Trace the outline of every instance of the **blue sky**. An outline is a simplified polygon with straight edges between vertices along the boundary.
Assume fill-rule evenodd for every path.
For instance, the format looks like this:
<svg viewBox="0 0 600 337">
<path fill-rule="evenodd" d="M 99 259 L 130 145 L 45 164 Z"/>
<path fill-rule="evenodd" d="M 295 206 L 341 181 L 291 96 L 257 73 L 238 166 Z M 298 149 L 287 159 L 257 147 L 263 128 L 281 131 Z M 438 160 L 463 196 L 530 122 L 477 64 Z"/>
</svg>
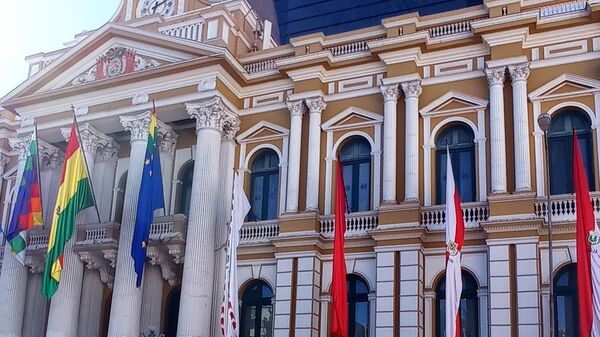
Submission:
<svg viewBox="0 0 600 337">
<path fill-rule="evenodd" d="M 56 50 L 63 47 L 63 43 L 73 40 L 74 35 L 86 30 L 92 30 L 101 26 L 111 18 L 118 8 L 120 0 L 33 0 L 15 1 L 2 0 L 3 14 L 0 20 L 0 44 L 2 52 L 0 54 L 0 98 L 26 79 L 28 70 L 28 66 L 24 59 L 28 55 Z"/>
</svg>

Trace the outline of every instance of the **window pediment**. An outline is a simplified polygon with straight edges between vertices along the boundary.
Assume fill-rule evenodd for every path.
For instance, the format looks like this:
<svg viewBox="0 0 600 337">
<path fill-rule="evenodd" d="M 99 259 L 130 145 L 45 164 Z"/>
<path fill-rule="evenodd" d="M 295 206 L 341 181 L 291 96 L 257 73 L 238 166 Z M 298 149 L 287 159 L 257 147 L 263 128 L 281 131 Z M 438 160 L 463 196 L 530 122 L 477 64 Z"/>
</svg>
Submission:
<svg viewBox="0 0 600 337">
<path fill-rule="evenodd" d="M 289 130 L 281 126 L 266 121 L 262 121 L 240 134 L 237 138 L 238 142 L 242 143 L 261 142 L 267 140 L 280 138 L 289 136 Z"/>
<path fill-rule="evenodd" d="M 340 129 L 348 129 L 368 125 L 382 124 L 383 120 L 383 116 L 366 110 L 354 107 L 349 107 L 322 124 L 322 129 L 325 131 Z"/>
<path fill-rule="evenodd" d="M 592 93 L 600 91 L 600 81 L 577 75 L 569 74 L 564 74 L 547 83 L 530 93 L 529 96 L 530 100 L 534 101 L 554 99 L 565 97 L 569 97 Z"/>
<path fill-rule="evenodd" d="M 488 104 L 487 100 L 457 91 L 449 91 L 421 109 L 420 114 L 424 116 L 450 115 L 481 110 L 485 109 Z"/>
</svg>

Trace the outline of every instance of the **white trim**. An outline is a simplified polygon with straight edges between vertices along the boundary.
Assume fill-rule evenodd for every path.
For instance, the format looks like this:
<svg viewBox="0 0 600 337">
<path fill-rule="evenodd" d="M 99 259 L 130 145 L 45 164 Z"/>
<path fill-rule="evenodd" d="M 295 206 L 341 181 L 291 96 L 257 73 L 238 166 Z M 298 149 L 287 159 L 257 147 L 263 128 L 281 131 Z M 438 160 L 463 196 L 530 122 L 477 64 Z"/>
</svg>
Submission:
<svg viewBox="0 0 600 337">
<path fill-rule="evenodd" d="M 460 91 L 456 91 L 452 90 L 447 92 L 430 103 L 421 109 L 420 112 L 421 115 L 426 115 L 442 113 L 454 112 L 471 111 L 479 109 L 485 109 L 488 105 L 489 101 L 475 96 L 470 95 Z M 447 102 L 453 99 L 457 99 L 474 105 L 470 107 L 466 105 L 464 108 L 456 109 L 444 109 L 437 111 L 433 113 L 435 109 L 442 106 Z"/>
<path fill-rule="evenodd" d="M 448 75 L 466 72 L 473 70 L 473 59 L 467 59 L 451 62 L 436 64 L 434 66 L 434 76 L 439 76 Z M 450 69 L 452 68 L 456 68 L 458 69 Z M 460 68 L 457 67 L 463 66 Z"/>
<path fill-rule="evenodd" d="M 588 49 L 588 44 L 587 40 L 578 40 L 580 41 L 575 41 L 547 46 L 544 47 L 543 50 L 544 59 L 548 59 L 567 56 L 580 54 L 587 53 Z M 580 47 L 576 49 L 574 47 Z"/>
<path fill-rule="evenodd" d="M 366 124 L 372 124 L 383 123 L 383 116 L 363 109 L 352 106 L 350 106 L 334 116 L 321 125 L 322 130 L 326 131 L 330 131 L 336 128 L 335 124 L 336 124 L 344 120 L 353 115 L 361 116 L 367 119 Z"/>
<path fill-rule="evenodd" d="M 272 130 L 280 133 L 279 137 L 285 137 L 289 136 L 289 129 L 283 127 L 273 123 L 263 120 L 258 123 L 242 133 L 235 139 L 240 143 L 249 143 L 253 141 L 262 140 L 262 138 L 258 139 L 254 138 L 248 138 L 252 135 L 263 128 Z"/>
<path fill-rule="evenodd" d="M 562 84 L 566 82 L 571 82 L 585 87 L 589 87 L 591 91 L 596 92 L 600 91 L 600 81 L 590 78 L 578 75 L 571 74 L 565 73 L 550 81 L 538 88 L 532 91 L 528 96 L 530 100 L 542 100 L 553 96 L 546 93 Z M 576 93 L 569 93 L 565 95 L 569 96 Z"/>
</svg>

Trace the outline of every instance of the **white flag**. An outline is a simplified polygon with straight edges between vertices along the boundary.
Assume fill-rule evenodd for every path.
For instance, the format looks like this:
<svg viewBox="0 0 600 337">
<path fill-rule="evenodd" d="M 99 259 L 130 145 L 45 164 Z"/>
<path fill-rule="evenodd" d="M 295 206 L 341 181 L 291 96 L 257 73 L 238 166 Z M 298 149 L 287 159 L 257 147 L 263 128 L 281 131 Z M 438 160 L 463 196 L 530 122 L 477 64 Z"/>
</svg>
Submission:
<svg viewBox="0 0 600 337">
<path fill-rule="evenodd" d="M 238 316 L 239 310 L 238 306 L 237 271 L 237 247 L 239 243 L 240 236 L 239 232 L 244 222 L 244 220 L 251 208 L 250 204 L 244 192 L 241 178 L 237 172 L 234 179 L 231 222 L 229 228 L 229 238 L 228 242 L 223 303 L 221 310 L 221 327 L 223 336 L 228 337 L 238 337 L 239 333 L 239 325 Z"/>
<path fill-rule="evenodd" d="M 446 243 L 447 247 L 446 258 L 446 289 L 445 310 L 446 314 L 445 321 L 445 335 L 448 337 L 460 337 L 460 319 L 459 310 L 462 288 L 461 259 L 463 243 L 464 243 L 464 225 L 463 214 L 460 203 L 460 197 L 455 185 L 450 155 L 447 148 L 446 198 Z"/>
</svg>

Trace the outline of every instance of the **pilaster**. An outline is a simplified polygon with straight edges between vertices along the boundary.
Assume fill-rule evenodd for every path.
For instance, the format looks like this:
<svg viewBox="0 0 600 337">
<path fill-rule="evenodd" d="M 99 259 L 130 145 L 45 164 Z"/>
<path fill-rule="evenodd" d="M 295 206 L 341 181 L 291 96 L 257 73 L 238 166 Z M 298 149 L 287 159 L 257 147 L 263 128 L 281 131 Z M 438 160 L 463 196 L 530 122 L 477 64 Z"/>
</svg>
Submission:
<svg viewBox="0 0 600 337">
<path fill-rule="evenodd" d="M 321 148 L 320 144 L 321 138 L 321 116 L 327 105 L 324 101 L 322 97 L 307 98 L 305 101 L 309 111 L 309 132 L 307 170 L 306 201 L 306 211 L 318 211 L 319 187 L 320 172 L 319 171 L 321 157 Z"/>
</svg>

